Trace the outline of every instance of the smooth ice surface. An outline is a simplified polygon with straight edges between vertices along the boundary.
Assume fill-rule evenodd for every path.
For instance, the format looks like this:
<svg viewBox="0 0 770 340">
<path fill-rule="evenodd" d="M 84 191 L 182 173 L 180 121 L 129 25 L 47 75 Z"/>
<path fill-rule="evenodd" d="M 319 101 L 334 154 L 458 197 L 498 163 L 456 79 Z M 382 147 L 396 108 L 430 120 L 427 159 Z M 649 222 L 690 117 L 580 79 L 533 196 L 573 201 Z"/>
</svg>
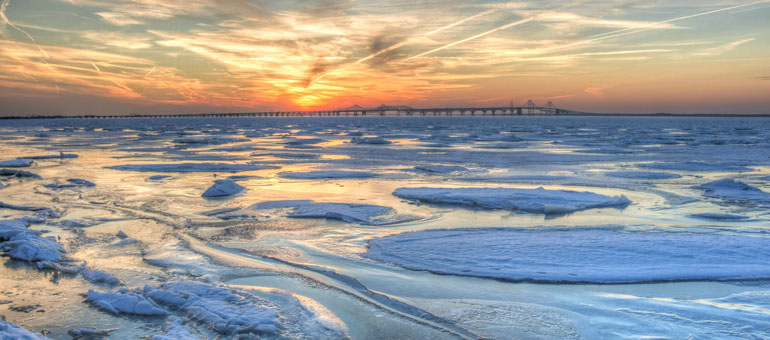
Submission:
<svg viewBox="0 0 770 340">
<path fill-rule="evenodd" d="M 607 176 L 620 178 L 631 179 L 671 179 L 680 178 L 681 176 L 677 174 L 658 172 L 632 171 L 617 171 L 613 172 L 606 172 L 605 175 Z"/>
<path fill-rule="evenodd" d="M 88 291 L 87 301 L 104 310 L 113 314 L 118 314 L 122 313 L 139 315 L 154 316 L 165 316 L 169 313 L 160 308 L 153 302 L 148 300 L 143 296 L 128 290 L 124 288 L 113 292 L 100 292 L 92 290 Z"/>
<path fill-rule="evenodd" d="M 202 197 L 210 198 L 223 197 L 231 196 L 239 193 L 245 189 L 244 187 L 239 185 L 232 181 L 228 180 L 215 180 L 214 184 L 205 191 L 202 195 Z"/>
<path fill-rule="evenodd" d="M 397 222 L 399 220 L 393 216 L 395 210 L 391 208 L 383 206 L 366 204 L 340 203 L 321 203 L 305 200 L 294 200 L 290 201 L 270 201 L 257 204 L 250 208 L 258 210 L 269 209 L 290 209 L 290 212 L 285 216 L 296 218 L 322 218 L 335 219 L 353 223 L 376 224 L 384 224 Z"/>
<path fill-rule="evenodd" d="M 669 232 L 662 230 L 636 231 L 619 228 L 544 228 L 529 229 L 486 228 L 472 229 L 432 230 L 398 234 L 371 240 L 366 256 L 393 263 L 410 269 L 431 271 L 435 273 L 485 277 L 515 281 L 617 283 L 688 280 L 715 280 L 770 279 L 770 238 L 700 233 Z"/>
<path fill-rule="evenodd" d="M 370 178 L 379 176 L 378 174 L 370 172 L 358 171 L 350 171 L 339 170 L 335 171 L 320 171 L 298 172 L 283 172 L 279 173 L 280 177 L 292 179 L 347 179 Z"/>
<path fill-rule="evenodd" d="M 0 339 L 7 340 L 38 340 L 49 339 L 40 334 L 31 332 L 17 325 L 7 321 L 0 320 Z"/>
<path fill-rule="evenodd" d="M 32 165 L 33 161 L 29 159 L 16 159 L 12 160 L 0 161 L 0 167 L 28 167 Z"/>
<path fill-rule="evenodd" d="M 548 190 L 543 188 L 531 189 L 501 188 L 423 188 L 398 188 L 393 194 L 398 197 L 430 203 L 458 205 L 488 209 L 504 209 L 519 210 L 532 213 L 559 214 L 595 208 L 608 207 L 624 207 L 631 203 L 625 196 L 611 197 L 589 192 L 582 192 L 562 190 Z"/>
<path fill-rule="evenodd" d="M 129 171 L 154 172 L 178 172 L 182 173 L 189 172 L 229 172 L 233 173 L 240 172 L 261 170 L 271 168 L 270 166 L 243 164 L 217 163 L 179 163 L 175 164 L 131 164 L 111 166 L 107 168 L 118 170 Z"/>
<path fill-rule="evenodd" d="M 698 188 L 705 190 L 704 196 L 712 197 L 730 201 L 746 202 L 765 205 L 766 204 L 770 204 L 770 193 L 765 192 L 756 187 L 744 183 L 730 178 L 714 181 L 698 186 Z"/>
</svg>

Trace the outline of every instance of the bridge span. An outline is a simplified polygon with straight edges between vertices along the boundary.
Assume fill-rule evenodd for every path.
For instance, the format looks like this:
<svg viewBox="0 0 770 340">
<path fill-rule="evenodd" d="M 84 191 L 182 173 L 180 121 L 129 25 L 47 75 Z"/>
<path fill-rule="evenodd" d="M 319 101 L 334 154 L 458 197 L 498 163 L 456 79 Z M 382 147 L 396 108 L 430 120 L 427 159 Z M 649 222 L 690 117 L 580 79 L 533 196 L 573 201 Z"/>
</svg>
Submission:
<svg viewBox="0 0 770 340">
<path fill-rule="evenodd" d="M 297 111 L 242 112 L 230 113 L 173 114 L 91 115 L 45 116 L 23 117 L 4 117 L 7 118 L 98 118 L 102 119 L 117 118 L 219 118 L 246 117 L 347 117 L 356 116 L 360 117 L 373 116 L 516 116 L 537 115 L 541 116 L 550 115 L 574 115 L 583 113 L 570 110 L 554 107 L 551 102 L 544 106 L 537 105 L 529 100 L 525 105 L 515 106 L 501 106 L 485 107 L 481 106 L 463 107 L 428 108 L 415 108 L 403 106 L 382 106 L 375 108 L 364 108 L 355 106 L 350 108 L 331 110 Z"/>
</svg>

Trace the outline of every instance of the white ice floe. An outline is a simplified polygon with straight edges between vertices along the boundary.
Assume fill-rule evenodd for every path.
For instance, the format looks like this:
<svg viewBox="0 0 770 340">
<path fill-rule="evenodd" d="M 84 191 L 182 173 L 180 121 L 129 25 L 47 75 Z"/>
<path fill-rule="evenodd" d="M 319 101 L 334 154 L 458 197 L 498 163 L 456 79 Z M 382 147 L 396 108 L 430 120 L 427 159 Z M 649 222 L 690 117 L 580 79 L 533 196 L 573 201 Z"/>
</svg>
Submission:
<svg viewBox="0 0 770 340">
<path fill-rule="evenodd" d="M 169 317 L 169 321 L 166 326 L 163 335 L 153 335 L 152 340 L 199 340 L 200 338 L 188 327 L 182 323 L 182 320 L 176 317 Z"/>
<path fill-rule="evenodd" d="M 517 210 L 534 213 L 555 214 L 561 214 L 594 208 L 611 207 L 624 207 L 632 202 L 624 196 L 611 197 L 589 192 L 584 192 L 561 190 L 548 190 L 543 188 L 531 189 L 501 188 L 423 188 L 399 188 L 392 194 L 398 197 L 423 202 L 458 205 L 488 209 L 504 209 Z"/>
<path fill-rule="evenodd" d="M 50 339 L 45 337 L 38 333 L 34 333 L 27 330 L 17 325 L 7 321 L 0 320 L 0 339 L 6 340 L 39 340 Z"/>
<path fill-rule="evenodd" d="M 464 172 L 469 170 L 465 167 L 459 166 L 435 165 L 418 165 L 413 168 L 415 171 L 434 174 L 449 174 L 457 172 Z"/>
<path fill-rule="evenodd" d="M 62 153 L 51 155 L 41 155 L 25 156 L 20 158 L 27 159 L 37 160 L 42 159 L 65 159 L 78 158 L 78 154 L 71 154 L 60 152 Z"/>
<path fill-rule="evenodd" d="M 770 204 L 770 193 L 765 192 L 756 187 L 744 183 L 733 179 L 722 179 L 698 186 L 697 188 L 705 190 L 704 196 L 717 198 L 729 201 L 743 202 L 766 205 L 764 204 Z"/>
<path fill-rule="evenodd" d="M 716 213 L 698 213 L 690 215 L 690 216 L 698 218 L 710 219 L 715 220 L 741 220 L 748 219 L 748 216 L 730 214 Z"/>
<path fill-rule="evenodd" d="M 205 191 L 202 195 L 202 197 L 211 198 L 218 198 L 230 196 L 235 195 L 246 189 L 244 187 L 239 185 L 232 181 L 228 180 L 219 180 L 215 180 L 214 184 Z"/>
<path fill-rule="evenodd" d="M 232 143 L 239 142 L 245 142 L 250 140 L 244 138 L 222 137 L 189 137 L 187 138 L 180 138 L 173 140 L 174 143 L 179 144 L 196 144 L 215 145 L 219 145 Z"/>
<path fill-rule="evenodd" d="M 321 171 L 299 172 L 283 172 L 279 173 L 280 177 L 292 179 L 358 179 L 379 177 L 379 175 L 371 172 L 355 171 L 329 170 L 331 171 Z"/>
<path fill-rule="evenodd" d="M 714 163 L 692 162 L 672 162 L 670 163 L 655 163 L 641 164 L 640 167 L 644 168 L 662 170 L 676 170 L 681 171 L 704 172 L 748 172 L 755 171 L 754 169 L 739 165 Z"/>
<path fill-rule="evenodd" d="M 53 238 L 41 236 L 41 232 L 27 229 L 28 223 L 26 219 L 17 219 L 13 220 L 0 221 L 0 253 L 8 256 L 14 259 L 30 262 L 45 261 L 58 262 L 62 260 L 64 249 Z"/>
<path fill-rule="evenodd" d="M 124 288 L 116 291 L 108 292 L 100 292 L 89 289 L 86 301 L 104 310 L 113 314 L 119 314 L 123 313 L 128 314 L 152 316 L 165 316 L 169 314 L 153 302 L 147 299 L 142 295 L 132 292 Z"/>
<path fill-rule="evenodd" d="M 261 301 L 257 298 L 241 292 L 211 285 L 182 282 L 164 284 L 157 288 L 146 286 L 144 290 L 144 294 L 158 304 L 184 312 L 192 319 L 221 334 L 274 334 L 278 332 L 279 322 L 279 317 L 273 309 L 268 307 L 267 301 Z"/>
<path fill-rule="evenodd" d="M 12 168 L 21 167 L 28 167 L 32 165 L 33 164 L 33 160 L 29 159 L 25 159 L 19 158 L 21 159 L 8 160 L 4 161 L 0 161 L 0 167 L 8 167 Z"/>
<path fill-rule="evenodd" d="M 102 283 L 106 284 L 115 285 L 120 284 L 120 281 L 112 275 L 108 273 L 99 270 L 95 270 L 84 268 L 80 273 L 83 277 L 90 282 L 95 283 Z"/>
<path fill-rule="evenodd" d="M 603 174 L 610 177 L 622 178 L 627 179 L 650 179 L 654 180 L 661 179 L 674 179 L 682 177 L 677 174 L 658 172 L 632 171 L 616 171 L 612 172 L 607 172 Z"/>
<path fill-rule="evenodd" d="M 96 185 L 94 183 L 83 179 L 77 179 L 73 178 L 71 179 L 67 179 L 67 183 L 60 183 L 46 184 L 45 187 L 52 189 L 63 189 L 67 188 L 88 187 L 92 187 Z"/>
<path fill-rule="evenodd" d="M 437 273 L 483 277 L 517 281 L 623 283 L 688 280 L 737 280 L 770 278 L 770 238 L 702 233 L 669 232 L 662 230 L 641 231 L 615 227 L 599 228 L 544 228 L 529 229 L 495 228 L 432 230 L 399 234 L 371 240 L 366 256 L 394 263 L 406 268 Z"/>
<path fill-rule="evenodd" d="M 213 163 L 177 163 L 175 164 L 131 164 L 112 166 L 107 168 L 118 170 L 127 171 L 156 172 L 229 172 L 233 173 L 237 172 L 252 171 L 276 168 L 271 166 L 247 164 Z"/>
<path fill-rule="evenodd" d="M 38 175 L 34 173 L 22 170 L 12 169 L 0 169 L 0 176 L 18 177 L 39 179 L 42 178 Z"/>
<path fill-rule="evenodd" d="M 336 339 L 347 338 L 347 331 L 344 325 L 326 309 L 308 299 L 277 290 L 262 290 L 246 289 L 189 282 L 171 282 L 157 287 L 145 286 L 143 295 L 171 311 L 179 311 L 198 324 L 223 335 L 242 336 L 263 336 L 271 338 L 290 338 L 308 336 L 319 339 Z M 177 322 L 172 320 L 170 328 L 175 324 L 182 326 Z"/>
<path fill-rule="evenodd" d="M 382 145 L 391 144 L 392 142 L 382 138 L 378 137 L 353 137 L 350 141 L 351 144 L 365 144 Z"/>
<path fill-rule="evenodd" d="M 398 215 L 394 209 L 384 206 L 365 204 L 343 203 L 320 203 L 308 200 L 289 200 L 285 201 L 271 201 L 255 204 L 251 208 L 256 210 L 279 209 L 288 209 L 287 217 L 300 218 L 321 218 L 334 219 L 352 223 L 358 223 L 376 225 L 388 224 L 417 219 L 415 216 Z"/>
</svg>

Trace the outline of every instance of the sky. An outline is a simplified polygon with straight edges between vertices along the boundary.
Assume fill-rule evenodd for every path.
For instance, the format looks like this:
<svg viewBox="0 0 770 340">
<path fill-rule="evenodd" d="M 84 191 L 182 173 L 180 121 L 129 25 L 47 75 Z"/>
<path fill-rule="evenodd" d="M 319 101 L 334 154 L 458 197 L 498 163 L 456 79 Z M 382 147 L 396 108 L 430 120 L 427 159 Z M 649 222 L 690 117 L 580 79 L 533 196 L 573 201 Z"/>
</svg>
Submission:
<svg viewBox="0 0 770 340">
<path fill-rule="evenodd" d="M 344 0 L 292 0 L 270 1 L 235 0 L 0 0 L 0 115 L 138 114 L 320 110 L 358 106 L 405 105 L 421 108 L 521 105 L 528 100 L 571 110 L 606 113 L 719 113 L 770 114 L 770 1 L 704 0 L 553 1 L 511 2 L 496 1 Z"/>
</svg>

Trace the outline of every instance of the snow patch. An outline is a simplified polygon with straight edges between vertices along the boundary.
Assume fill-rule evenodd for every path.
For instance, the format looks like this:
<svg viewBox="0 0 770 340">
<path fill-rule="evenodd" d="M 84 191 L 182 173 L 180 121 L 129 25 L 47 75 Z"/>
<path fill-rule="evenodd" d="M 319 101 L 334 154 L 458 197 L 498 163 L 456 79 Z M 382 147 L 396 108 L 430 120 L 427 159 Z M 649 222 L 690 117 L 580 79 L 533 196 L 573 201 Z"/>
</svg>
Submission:
<svg viewBox="0 0 770 340">
<path fill-rule="evenodd" d="M 120 313 L 150 316 L 165 316 L 169 314 L 152 301 L 148 300 L 143 296 L 124 288 L 113 292 L 100 292 L 89 289 L 86 301 L 106 311 L 116 315 Z"/>
<path fill-rule="evenodd" d="M 39 340 L 50 339 L 45 337 L 40 334 L 31 332 L 13 323 L 2 320 L 0 320 L 0 339 L 17 340 Z"/>
<path fill-rule="evenodd" d="M 274 209 L 290 209 L 286 217 L 301 218 L 321 218 L 334 219 L 352 223 L 358 223 L 374 225 L 390 224 L 415 219 L 415 216 L 403 216 L 397 215 L 395 210 L 384 206 L 364 204 L 342 203 L 319 203 L 308 200 L 291 200 L 287 201 L 271 201 L 259 203 L 252 206 L 251 209 L 259 210 Z"/>
<path fill-rule="evenodd" d="M 711 182 L 698 186 L 697 188 L 705 190 L 704 196 L 717 198 L 729 201 L 743 202 L 766 205 L 764 204 L 770 204 L 770 193 L 765 192 L 756 187 L 744 183 L 730 178 Z"/>
</svg>

